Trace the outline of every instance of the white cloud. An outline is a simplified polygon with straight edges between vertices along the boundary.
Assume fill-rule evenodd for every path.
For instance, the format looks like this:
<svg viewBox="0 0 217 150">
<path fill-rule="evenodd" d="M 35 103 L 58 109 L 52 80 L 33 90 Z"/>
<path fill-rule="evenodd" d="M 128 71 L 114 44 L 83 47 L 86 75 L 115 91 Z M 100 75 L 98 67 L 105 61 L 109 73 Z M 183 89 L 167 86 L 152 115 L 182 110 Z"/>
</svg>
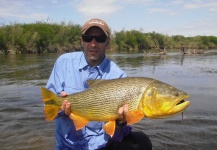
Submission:
<svg viewBox="0 0 217 150">
<path fill-rule="evenodd" d="M 27 1 L 22 0 L 18 1 L 13 0 L 7 1 L 9 0 L 4 0 L 1 2 L 0 11 L 0 17 L 7 21 L 8 20 L 4 18 L 6 18 L 10 19 L 9 22 L 12 20 L 16 22 L 29 22 L 43 19 L 41 18 L 46 18 L 49 16 L 45 13 L 40 13 L 42 12 L 37 13 L 37 12 L 31 10 L 34 9 L 35 9 L 39 6 L 37 5 L 32 7 L 32 4 L 31 4 Z"/>
<path fill-rule="evenodd" d="M 202 1 L 200 0 L 194 0 L 192 1 L 188 1 L 188 3 L 184 4 L 184 8 L 189 9 L 199 9 L 201 8 L 206 9 L 210 11 L 217 11 L 217 1 L 215 0 Z"/>
<path fill-rule="evenodd" d="M 148 9 L 148 12 L 151 13 L 163 13 L 171 15 L 174 15 L 175 13 L 167 9 L 159 8 L 152 8 Z"/>
<path fill-rule="evenodd" d="M 105 0 L 101 1 L 97 0 L 83 0 L 77 5 L 76 9 L 77 8 L 79 12 L 80 12 L 85 16 L 89 16 L 93 17 L 97 16 L 101 15 L 99 16 L 109 15 L 121 9 L 122 9 L 122 7 L 117 5 L 116 3 L 115 5 L 116 0 Z"/>
<path fill-rule="evenodd" d="M 121 3 L 123 5 L 140 5 L 147 6 L 152 4 L 157 3 L 157 0 L 117 0 L 117 2 Z"/>
<path fill-rule="evenodd" d="M 27 23 L 38 21 L 52 21 L 52 19 L 59 21 L 62 20 L 68 21 L 72 20 L 76 23 L 80 23 L 87 19 L 94 17 L 105 19 L 111 23 L 116 28 L 113 30 L 121 29 L 126 26 L 129 30 L 141 27 L 146 29 L 151 26 L 150 30 L 162 33 L 174 34 L 189 35 L 205 34 L 210 35 L 217 35 L 217 20 L 211 18 L 217 18 L 217 1 L 215 0 L 167 0 L 95 0 L 45 0 L 1 0 L 0 9 L 0 25 L 16 22 Z"/>
<path fill-rule="evenodd" d="M 170 3 L 177 5 L 180 5 L 186 3 L 182 0 L 175 0 Z"/>
</svg>

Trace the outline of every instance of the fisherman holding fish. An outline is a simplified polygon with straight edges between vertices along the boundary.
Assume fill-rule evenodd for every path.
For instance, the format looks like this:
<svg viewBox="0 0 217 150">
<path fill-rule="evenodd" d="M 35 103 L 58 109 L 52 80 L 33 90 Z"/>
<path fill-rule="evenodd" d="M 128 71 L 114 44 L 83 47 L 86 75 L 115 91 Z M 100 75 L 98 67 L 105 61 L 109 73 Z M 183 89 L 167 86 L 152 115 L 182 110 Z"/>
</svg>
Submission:
<svg viewBox="0 0 217 150">
<path fill-rule="evenodd" d="M 75 124 L 69 116 L 71 111 L 71 106 L 73 106 L 73 100 L 71 103 L 67 100 L 67 95 L 87 90 L 89 86 L 86 80 L 105 79 L 110 79 L 123 78 L 127 76 L 124 71 L 119 68 L 115 63 L 106 57 L 105 53 L 110 41 L 110 30 L 107 24 L 103 20 L 97 19 L 92 19 L 83 24 L 82 30 L 81 43 L 83 47 L 83 52 L 74 52 L 61 55 L 56 61 L 49 79 L 46 88 L 60 96 L 66 97 L 66 100 L 61 105 L 61 110 L 55 118 L 56 122 L 56 145 L 55 150 L 97 150 L 95 149 L 110 150 L 116 149 L 119 150 L 152 150 L 152 145 L 148 136 L 141 132 L 131 132 L 132 126 L 126 126 L 125 114 L 128 112 L 128 106 L 127 104 L 120 107 L 118 111 L 118 118 L 116 122 L 116 127 L 113 135 L 111 136 L 107 134 L 103 128 L 105 122 L 90 121 L 83 129 L 76 130 Z"/>
</svg>

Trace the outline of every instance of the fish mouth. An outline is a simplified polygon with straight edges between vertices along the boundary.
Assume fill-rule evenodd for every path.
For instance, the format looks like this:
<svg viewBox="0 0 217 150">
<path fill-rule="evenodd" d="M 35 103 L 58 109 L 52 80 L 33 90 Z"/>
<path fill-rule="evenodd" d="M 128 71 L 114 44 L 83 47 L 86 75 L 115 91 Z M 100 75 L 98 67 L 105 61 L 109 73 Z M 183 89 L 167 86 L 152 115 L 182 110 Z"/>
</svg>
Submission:
<svg viewBox="0 0 217 150">
<path fill-rule="evenodd" d="M 183 99 L 176 104 L 177 105 L 184 103 L 186 101 Z"/>
<path fill-rule="evenodd" d="M 175 105 L 174 110 L 173 108 L 174 114 L 176 112 L 177 113 L 182 112 L 190 105 L 190 101 L 184 100 L 190 96 L 188 95 L 185 96 L 178 101 Z"/>
</svg>

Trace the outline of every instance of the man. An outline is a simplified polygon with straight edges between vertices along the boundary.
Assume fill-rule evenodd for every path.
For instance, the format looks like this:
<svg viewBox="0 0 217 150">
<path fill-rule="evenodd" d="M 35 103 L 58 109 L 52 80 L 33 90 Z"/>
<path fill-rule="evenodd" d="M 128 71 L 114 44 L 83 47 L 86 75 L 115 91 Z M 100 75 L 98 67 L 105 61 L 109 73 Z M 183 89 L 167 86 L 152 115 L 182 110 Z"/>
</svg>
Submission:
<svg viewBox="0 0 217 150">
<path fill-rule="evenodd" d="M 110 79 L 126 77 L 125 72 L 118 67 L 115 63 L 108 59 L 105 55 L 106 49 L 109 44 L 110 38 L 110 30 L 107 24 L 103 20 L 97 19 L 92 19 L 87 21 L 82 28 L 82 32 L 81 43 L 83 47 L 83 52 L 79 52 L 67 53 L 60 56 L 57 60 L 55 64 L 50 77 L 46 86 L 50 90 L 64 97 L 70 94 L 83 91 L 87 89 L 88 85 L 86 81 L 90 79 Z M 61 110 L 58 115 L 56 119 L 56 150 L 69 150 L 73 149 L 77 150 L 90 149 L 88 150 L 103 149 L 119 149 L 124 146 L 125 146 L 133 140 L 133 144 L 139 147 L 143 141 L 141 142 L 137 142 L 140 137 L 136 135 L 135 139 L 134 136 L 131 132 L 131 126 L 125 126 L 124 120 L 125 122 L 124 114 L 126 114 L 128 110 L 128 105 L 125 105 L 118 110 L 118 114 L 119 116 L 116 129 L 112 139 L 105 132 L 102 127 L 104 124 L 104 122 L 99 122 L 93 121 L 87 124 L 83 129 L 76 131 L 73 122 L 69 117 L 71 105 L 68 101 L 65 100 L 62 105 Z M 143 134 L 142 134 L 146 141 L 148 141 L 147 147 L 151 149 L 151 143 L 149 138 Z M 124 141 L 126 141 L 124 145 Z"/>
</svg>

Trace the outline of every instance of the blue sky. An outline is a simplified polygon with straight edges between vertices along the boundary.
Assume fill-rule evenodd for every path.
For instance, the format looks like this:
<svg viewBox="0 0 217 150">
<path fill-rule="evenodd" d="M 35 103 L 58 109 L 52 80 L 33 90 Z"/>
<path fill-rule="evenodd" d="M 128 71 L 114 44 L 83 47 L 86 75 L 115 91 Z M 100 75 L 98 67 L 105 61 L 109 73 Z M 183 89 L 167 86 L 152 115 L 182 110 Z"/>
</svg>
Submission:
<svg viewBox="0 0 217 150">
<path fill-rule="evenodd" d="M 54 23 L 59 23 L 63 20 L 66 24 L 70 22 L 82 25 L 88 20 L 92 18 L 100 18 L 106 21 L 110 27 L 112 31 L 131 30 L 135 29 L 144 32 L 154 32 L 170 35 L 179 35 L 190 36 L 203 35 L 208 36 L 210 35 L 217 36 L 217 0 L 0 0 L 0 25 L 4 25 L 16 23 L 34 23 L 38 21 L 42 21 Z"/>
</svg>

